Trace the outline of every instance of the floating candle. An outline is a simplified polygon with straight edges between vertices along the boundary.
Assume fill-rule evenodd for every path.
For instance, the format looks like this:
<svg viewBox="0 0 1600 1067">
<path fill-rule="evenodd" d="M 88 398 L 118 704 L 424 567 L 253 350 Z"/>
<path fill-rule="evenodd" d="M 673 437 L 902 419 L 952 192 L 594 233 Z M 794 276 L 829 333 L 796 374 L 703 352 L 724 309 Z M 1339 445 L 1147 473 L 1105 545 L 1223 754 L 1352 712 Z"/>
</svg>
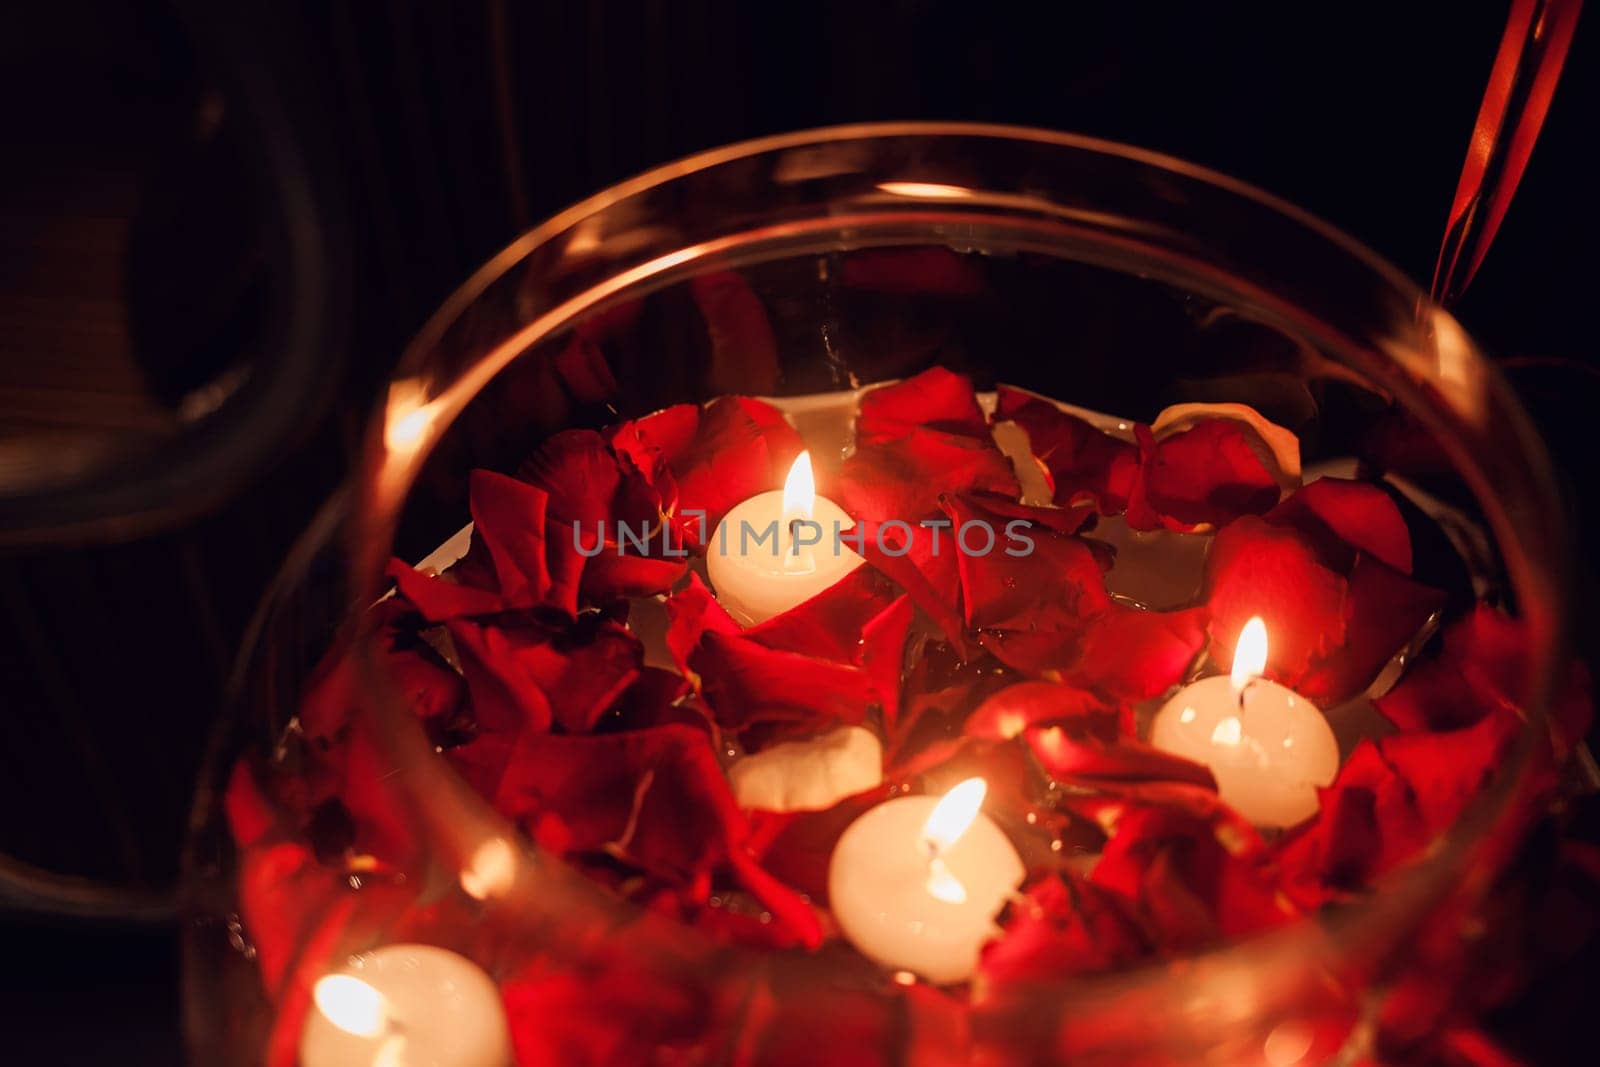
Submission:
<svg viewBox="0 0 1600 1067">
<path fill-rule="evenodd" d="M 1157 712 L 1150 734 L 1151 745 L 1210 767 L 1222 799 L 1256 826 L 1281 828 L 1294 825 L 1318 812 L 1317 788 L 1331 784 L 1339 769 L 1339 753 L 1336 738 L 1319 708 L 1288 688 L 1261 677 L 1267 658 L 1267 630 L 1258 616 L 1242 629 L 1230 675 L 1204 678 L 1180 690 Z"/>
<path fill-rule="evenodd" d="M 321 977 L 312 988 L 313 1000 L 301 1038 L 299 1054 L 302 1067 L 509 1067 L 512 1061 L 509 1030 L 497 986 L 474 962 L 440 947 L 418 944 L 388 945 L 352 958 L 344 970 Z"/>
<path fill-rule="evenodd" d="M 716 530 L 707 553 L 707 575 L 721 605 L 741 624 L 750 626 L 787 611 L 836 583 L 864 562 L 861 556 L 839 542 L 837 532 L 850 530 L 855 523 L 837 504 L 816 494 L 809 452 L 801 451 L 790 471 L 783 489 L 762 493 L 743 501 L 726 514 Z"/>
<path fill-rule="evenodd" d="M 733 762 L 727 770 L 730 783 L 740 807 L 782 812 L 822 810 L 849 796 L 878 786 L 882 779 L 882 744 L 874 733 L 859 726 L 844 726 L 807 740 L 780 743 Z"/>
<path fill-rule="evenodd" d="M 1003 831 L 980 811 L 987 787 L 980 777 L 961 782 L 944 797 L 916 796 L 894 798 L 869 810 L 846 829 L 831 856 L 828 892 L 833 913 L 845 935 L 863 954 L 887 967 L 909 971 L 941 985 L 965 980 L 974 972 L 982 946 L 998 932 L 993 920 L 1024 878 L 1026 868 Z"/>
</svg>

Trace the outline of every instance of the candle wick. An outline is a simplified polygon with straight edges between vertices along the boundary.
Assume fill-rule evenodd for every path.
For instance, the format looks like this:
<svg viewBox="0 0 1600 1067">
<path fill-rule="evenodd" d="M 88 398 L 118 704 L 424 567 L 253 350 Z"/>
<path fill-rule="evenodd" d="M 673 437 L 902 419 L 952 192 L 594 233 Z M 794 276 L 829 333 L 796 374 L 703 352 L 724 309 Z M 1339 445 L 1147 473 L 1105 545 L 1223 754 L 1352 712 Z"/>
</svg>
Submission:
<svg viewBox="0 0 1600 1067">
<path fill-rule="evenodd" d="M 809 516 L 802 514 L 792 514 L 784 518 L 782 529 L 787 539 L 787 544 L 781 536 L 779 548 L 784 571 L 791 573 L 809 573 L 815 569 L 815 561 L 811 546 L 800 544 L 797 528 L 800 524 L 812 521 Z"/>
<path fill-rule="evenodd" d="M 389 998 L 382 996 L 380 1009 L 379 1028 L 376 1036 L 380 1038 L 390 1038 L 403 1035 L 404 1027 L 398 1017 L 391 1011 Z"/>
</svg>

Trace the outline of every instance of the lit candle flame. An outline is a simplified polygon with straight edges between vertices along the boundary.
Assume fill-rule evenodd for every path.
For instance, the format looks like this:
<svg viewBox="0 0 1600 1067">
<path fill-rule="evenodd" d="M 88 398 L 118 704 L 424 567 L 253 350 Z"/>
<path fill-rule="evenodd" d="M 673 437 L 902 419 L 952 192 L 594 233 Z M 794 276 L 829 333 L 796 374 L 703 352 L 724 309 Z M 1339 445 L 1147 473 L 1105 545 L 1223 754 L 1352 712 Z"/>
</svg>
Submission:
<svg viewBox="0 0 1600 1067">
<path fill-rule="evenodd" d="M 383 997 L 376 988 L 359 978 L 350 975 L 332 974 L 320 978 L 313 988 L 313 998 L 319 1010 L 339 1029 L 360 1037 L 376 1037 L 386 1029 L 386 1013 Z"/>
<path fill-rule="evenodd" d="M 787 476 L 783 492 L 783 514 L 786 521 L 796 518 L 809 519 L 813 517 L 815 501 L 815 486 L 812 466 L 808 451 L 802 450 L 795 460 Z"/>
<path fill-rule="evenodd" d="M 965 887 L 937 855 L 930 860 L 928 877 L 926 885 L 928 893 L 936 899 L 946 903 L 955 904 L 965 903 L 968 897 Z"/>
<path fill-rule="evenodd" d="M 1235 689 L 1242 690 L 1252 681 L 1261 676 L 1265 669 L 1268 657 L 1268 636 L 1264 620 L 1256 615 L 1246 623 L 1241 632 L 1237 644 L 1231 672 L 1231 680 Z"/>
<path fill-rule="evenodd" d="M 956 785 L 937 803 L 924 824 L 923 837 L 937 853 L 952 848 L 975 820 L 985 798 L 987 789 L 986 782 L 981 778 L 970 778 Z"/>
</svg>

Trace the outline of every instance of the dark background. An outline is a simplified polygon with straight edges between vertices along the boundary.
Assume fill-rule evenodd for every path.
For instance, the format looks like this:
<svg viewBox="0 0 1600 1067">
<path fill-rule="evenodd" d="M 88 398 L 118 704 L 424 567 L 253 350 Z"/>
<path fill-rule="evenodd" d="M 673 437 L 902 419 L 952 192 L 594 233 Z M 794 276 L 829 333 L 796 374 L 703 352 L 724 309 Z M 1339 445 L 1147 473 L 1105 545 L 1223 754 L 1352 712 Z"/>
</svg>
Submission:
<svg viewBox="0 0 1600 1067">
<path fill-rule="evenodd" d="M 795 4 L 672 3 L 243 4 L 225 14 L 202 4 L 60 0 L 10 13 L 0 47 L 0 109 L 8 151 L 0 172 L 0 442 L 59 431 L 141 447 L 239 449 L 245 472 L 140 530 L 112 529 L 0 551 L 0 847 L 40 866 L 161 892 L 173 883 L 194 774 L 248 615 L 282 553 L 345 471 L 377 387 L 412 332 L 460 279 L 523 228 L 599 187 L 694 150 L 771 132 L 865 119 L 953 118 L 1048 126 L 1159 149 L 1252 181 L 1335 222 L 1426 284 L 1508 4 L 955 4 L 908 0 Z M 1568 471 L 1582 521 L 1591 495 L 1581 473 L 1595 404 L 1593 144 L 1599 37 L 1580 24 L 1561 88 L 1508 220 L 1457 314 L 1513 371 Z M 0 1047 L 7 1062 L 178 1061 L 175 926 L 42 918 L 0 906 Z M 229 440 L 226 406 L 198 444 L 172 413 L 242 366 L 257 385 L 294 358 L 317 365 L 316 386 L 293 398 L 293 430 L 271 439 Z M 1551 970 L 1526 1003 L 1496 1022 L 1502 1037 L 1540 1062 L 1567 1062 L 1560 1034 L 1585 1025 L 1580 992 L 1593 968 L 1583 956 Z M 310 221 L 319 241 L 309 258 L 280 240 L 295 220 Z M 292 343 L 277 328 L 297 313 L 318 327 Z M 131 493 L 147 472 L 131 461 L 113 474 Z M 286 170 L 299 176 L 291 196 L 262 176 Z M 287 299 L 309 278 L 318 301 Z"/>
</svg>

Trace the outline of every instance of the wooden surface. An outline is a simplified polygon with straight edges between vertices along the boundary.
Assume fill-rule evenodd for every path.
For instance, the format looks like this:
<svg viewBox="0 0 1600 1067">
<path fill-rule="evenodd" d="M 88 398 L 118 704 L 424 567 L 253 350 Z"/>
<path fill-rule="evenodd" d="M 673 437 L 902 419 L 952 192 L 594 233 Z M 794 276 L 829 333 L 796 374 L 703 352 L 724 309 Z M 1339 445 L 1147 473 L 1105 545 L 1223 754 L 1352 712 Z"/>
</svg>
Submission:
<svg viewBox="0 0 1600 1067">
<path fill-rule="evenodd" d="M 133 353 L 127 327 L 125 273 L 127 238 L 137 202 L 137 184 L 131 160 L 42 159 L 0 208 L 0 492 L 30 488 L 42 482 L 72 482 L 131 449 L 141 449 L 176 432 L 176 416 L 151 395 Z"/>
</svg>

